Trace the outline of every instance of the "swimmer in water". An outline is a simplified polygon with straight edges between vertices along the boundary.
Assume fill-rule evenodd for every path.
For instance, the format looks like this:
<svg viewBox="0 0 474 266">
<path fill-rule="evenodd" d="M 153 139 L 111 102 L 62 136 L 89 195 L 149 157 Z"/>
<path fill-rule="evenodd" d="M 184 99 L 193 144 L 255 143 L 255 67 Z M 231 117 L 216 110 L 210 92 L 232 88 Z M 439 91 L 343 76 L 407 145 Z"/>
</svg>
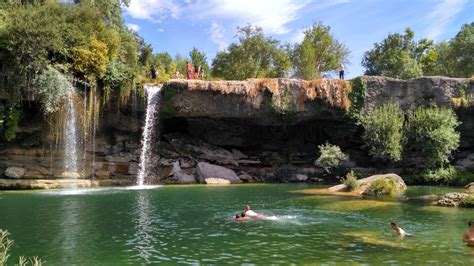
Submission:
<svg viewBox="0 0 474 266">
<path fill-rule="evenodd" d="M 469 228 L 464 234 L 463 238 L 463 242 L 464 242 L 469 246 L 474 246 L 474 221 L 470 221 L 468 224 Z"/>
<path fill-rule="evenodd" d="M 392 222 L 391 224 L 390 224 L 392 228 L 396 233 L 399 237 L 404 238 L 406 235 L 406 237 L 410 237 L 413 235 L 411 234 L 406 232 L 401 228 L 400 227 L 397 223 Z"/>
<path fill-rule="evenodd" d="M 245 213 L 241 213 L 240 215 L 238 214 L 237 213 L 234 219 L 236 221 L 243 221 L 248 220 L 251 218 L 247 216 L 246 217 Z"/>
<path fill-rule="evenodd" d="M 246 217 L 249 217 L 255 219 L 260 219 L 267 218 L 267 216 L 257 213 L 254 211 L 250 209 L 252 208 L 248 205 L 247 204 L 244 208 L 244 213 Z"/>
</svg>

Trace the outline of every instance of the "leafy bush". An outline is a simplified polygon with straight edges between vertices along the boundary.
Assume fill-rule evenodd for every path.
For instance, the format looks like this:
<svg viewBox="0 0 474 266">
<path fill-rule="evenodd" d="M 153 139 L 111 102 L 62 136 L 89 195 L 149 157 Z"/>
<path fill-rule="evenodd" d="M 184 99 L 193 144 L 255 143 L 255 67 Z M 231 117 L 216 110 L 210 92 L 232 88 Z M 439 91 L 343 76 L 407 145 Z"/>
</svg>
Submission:
<svg viewBox="0 0 474 266">
<path fill-rule="evenodd" d="M 346 185 L 348 191 L 352 191 L 356 189 L 357 188 L 359 184 L 358 183 L 356 173 L 355 175 L 354 171 L 350 171 L 343 180 L 342 184 Z"/>
<path fill-rule="evenodd" d="M 364 106 L 365 100 L 365 95 L 367 88 L 367 82 L 362 77 L 358 77 L 351 80 L 351 90 L 348 96 L 349 99 L 351 104 L 349 111 L 350 116 L 353 118 L 358 119 L 362 110 Z"/>
<path fill-rule="evenodd" d="M 455 180 L 458 173 L 458 171 L 452 166 L 448 166 L 432 170 L 427 170 L 421 174 L 422 179 L 424 182 L 433 183 L 452 184 L 454 180 Z"/>
<path fill-rule="evenodd" d="M 361 116 L 359 120 L 364 129 L 363 139 L 370 155 L 375 159 L 383 161 L 399 161 L 401 158 L 402 144 L 401 146 L 402 136 L 402 129 L 404 121 L 404 117 L 398 105 L 393 103 L 388 103 L 376 109 L 371 113 Z"/>
<path fill-rule="evenodd" d="M 342 152 L 339 146 L 326 143 L 326 144 L 318 146 L 320 155 L 318 159 L 315 161 L 315 165 L 321 167 L 328 173 L 332 173 L 333 170 L 341 167 L 342 162 L 346 160 L 347 156 Z"/>
<path fill-rule="evenodd" d="M 15 106 L 11 106 L 9 107 L 8 107 L 4 118 L 3 133 L 4 133 L 3 137 L 6 141 L 10 142 L 16 138 L 16 132 L 18 125 L 19 120 L 20 122 L 21 116 L 21 110 L 19 107 Z"/>
<path fill-rule="evenodd" d="M 447 108 L 431 107 L 421 107 L 409 112 L 405 129 L 404 148 L 405 152 L 423 159 L 424 165 L 417 164 L 418 167 L 425 167 L 430 169 L 434 169 L 441 166 L 449 161 L 450 154 L 459 147 L 460 135 L 455 129 L 459 124 L 456 116 L 452 110 Z"/>
<path fill-rule="evenodd" d="M 108 56 L 109 49 L 106 43 L 103 42 L 96 39 L 92 39 L 89 45 L 84 47 L 76 47 L 72 49 L 72 54 L 74 62 L 73 65 L 74 69 L 79 72 L 91 76 L 102 77 L 106 72 L 108 60 Z"/>
<path fill-rule="evenodd" d="M 42 110 L 45 115 L 49 115 L 59 110 L 62 102 L 67 98 L 69 92 L 72 87 L 72 85 L 65 76 L 53 67 L 48 66 L 46 70 L 39 76 L 36 82 L 36 92 L 40 97 L 40 102 Z"/>
<path fill-rule="evenodd" d="M 474 194 L 469 194 L 467 197 L 462 200 L 461 201 L 459 205 L 459 206 L 463 207 L 467 207 L 472 208 L 474 207 Z"/>
<path fill-rule="evenodd" d="M 391 178 L 383 178 L 375 181 L 370 185 L 364 193 L 366 195 L 371 195 L 375 196 L 380 195 L 394 195 L 398 193 L 398 190 L 397 185 L 395 179 Z"/>
</svg>

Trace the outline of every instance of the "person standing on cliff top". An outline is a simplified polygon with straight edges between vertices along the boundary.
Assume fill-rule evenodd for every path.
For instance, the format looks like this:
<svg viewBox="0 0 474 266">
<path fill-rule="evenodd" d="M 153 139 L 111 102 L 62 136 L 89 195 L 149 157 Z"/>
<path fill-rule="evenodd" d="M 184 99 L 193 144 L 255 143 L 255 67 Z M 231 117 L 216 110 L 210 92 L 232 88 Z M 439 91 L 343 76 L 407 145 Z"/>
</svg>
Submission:
<svg viewBox="0 0 474 266">
<path fill-rule="evenodd" d="M 463 242 L 467 243 L 468 246 L 474 246 L 474 221 L 470 221 L 468 224 L 469 228 L 464 234 L 463 238 Z"/>
<path fill-rule="evenodd" d="M 342 62 L 339 67 L 339 79 L 344 80 L 344 66 Z"/>
<path fill-rule="evenodd" d="M 154 64 L 150 71 L 151 73 L 151 78 L 152 80 L 156 80 L 157 76 L 157 72 L 156 67 Z"/>
<path fill-rule="evenodd" d="M 186 62 L 186 79 L 191 79 L 192 69 L 191 64 L 188 62 Z"/>
<path fill-rule="evenodd" d="M 180 73 L 178 69 L 176 69 L 174 73 L 174 79 L 180 79 Z"/>
</svg>

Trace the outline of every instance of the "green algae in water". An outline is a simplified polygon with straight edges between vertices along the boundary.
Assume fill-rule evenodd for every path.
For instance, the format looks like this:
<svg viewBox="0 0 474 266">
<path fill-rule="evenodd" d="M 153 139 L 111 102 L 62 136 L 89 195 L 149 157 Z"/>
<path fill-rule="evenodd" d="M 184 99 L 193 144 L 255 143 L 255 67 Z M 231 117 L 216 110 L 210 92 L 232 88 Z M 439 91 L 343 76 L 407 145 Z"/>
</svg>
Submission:
<svg viewBox="0 0 474 266">
<path fill-rule="evenodd" d="M 316 263 L 343 264 L 473 264 L 473 251 L 462 244 L 462 236 L 468 221 L 474 217 L 474 209 L 460 209 L 454 212 L 432 211 L 424 209 L 427 205 L 370 200 L 358 198 L 336 197 L 305 198 L 306 195 L 291 192 L 308 186 L 282 185 L 233 185 L 221 187 L 193 186 L 185 187 L 163 187 L 152 190 L 128 190 L 112 189 L 73 194 L 53 192 L 5 193 L 0 191 L 0 227 L 9 230 L 15 243 L 12 259 L 20 255 L 41 257 L 49 265 L 94 265 L 153 264 L 157 263 L 220 264 L 228 263 L 245 264 L 312 264 Z M 232 216 L 241 211 L 245 204 L 251 204 L 255 210 L 271 216 L 271 220 L 262 220 L 240 223 L 232 221 Z M 401 240 L 396 237 L 388 224 L 392 221 L 400 223 L 403 229 L 414 234 L 413 238 Z"/>
</svg>

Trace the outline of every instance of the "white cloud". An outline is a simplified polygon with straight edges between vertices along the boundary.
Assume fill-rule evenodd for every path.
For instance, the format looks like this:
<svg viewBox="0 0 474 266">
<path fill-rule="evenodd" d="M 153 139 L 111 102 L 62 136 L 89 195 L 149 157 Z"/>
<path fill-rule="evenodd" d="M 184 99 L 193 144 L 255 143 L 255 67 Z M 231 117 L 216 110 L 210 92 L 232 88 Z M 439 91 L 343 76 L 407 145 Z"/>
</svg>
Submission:
<svg viewBox="0 0 474 266">
<path fill-rule="evenodd" d="M 304 31 L 308 29 L 306 28 L 298 28 L 290 38 L 290 41 L 293 43 L 301 43 L 304 39 Z"/>
<path fill-rule="evenodd" d="M 207 17 L 211 17 L 219 19 L 228 19 L 235 20 L 236 24 L 242 25 L 248 23 L 262 27 L 265 33 L 274 34 L 285 34 L 292 30 L 287 27 L 287 24 L 297 19 L 298 17 L 298 12 L 310 2 L 309 0 L 238 0 L 211 0 L 206 4 L 201 4 L 201 12 L 197 12 L 201 18 Z"/>
<path fill-rule="evenodd" d="M 160 32 L 164 32 L 164 29 L 162 28 L 158 28 L 157 31 Z"/>
<path fill-rule="evenodd" d="M 140 26 L 136 24 L 126 24 L 127 28 L 136 32 L 138 32 L 140 30 Z"/>
<path fill-rule="evenodd" d="M 218 45 L 218 49 L 221 51 L 226 49 L 228 45 L 227 41 L 225 39 L 224 35 L 224 31 L 223 27 L 219 24 L 215 22 L 213 22 L 209 31 L 211 41 L 217 44 Z"/>
<path fill-rule="evenodd" d="M 180 6 L 174 1 L 170 0 L 134 0 L 136 1 L 131 1 L 129 6 L 124 8 L 126 13 L 132 17 L 136 19 L 142 19 L 149 20 L 155 22 L 159 22 L 163 19 L 167 17 L 178 18 L 182 10 Z"/>
<path fill-rule="evenodd" d="M 435 39 L 439 36 L 444 33 L 444 29 L 455 16 L 462 10 L 464 5 L 466 4 L 466 0 L 440 0 L 439 2 L 426 17 L 429 24 L 429 28 L 426 32 L 426 37 L 431 39 Z"/>
</svg>

